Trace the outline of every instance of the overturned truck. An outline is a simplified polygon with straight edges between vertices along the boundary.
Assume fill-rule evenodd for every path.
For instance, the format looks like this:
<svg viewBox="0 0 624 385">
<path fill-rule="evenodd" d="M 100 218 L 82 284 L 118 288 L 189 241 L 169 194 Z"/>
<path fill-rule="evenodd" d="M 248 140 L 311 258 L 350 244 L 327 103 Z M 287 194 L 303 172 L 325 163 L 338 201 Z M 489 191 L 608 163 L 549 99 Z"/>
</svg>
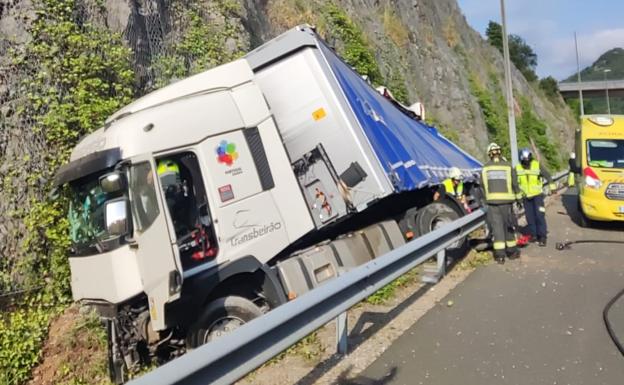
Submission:
<svg viewBox="0 0 624 385">
<path fill-rule="evenodd" d="M 122 383 L 136 366 L 155 357 L 165 360 L 207 342 L 335 277 L 338 271 L 359 265 L 464 214 L 463 206 L 448 196 L 434 201 L 434 192 L 452 167 L 458 167 L 468 182 L 482 165 L 431 127 L 415 119 L 374 90 L 307 26 L 299 26 L 266 43 L 243 58 L 180 81 L 145 96 L 112 115 L 100 129 L 81 140 L 72 153 L 70 162 L 58 171 L 56 184 L 68 184 L 72 195 L 69 216 L 71 227 L 71 285 L 74 299 L 95 307 L 108 326 L 110 367 L 113 380 Z"/>
</svg>

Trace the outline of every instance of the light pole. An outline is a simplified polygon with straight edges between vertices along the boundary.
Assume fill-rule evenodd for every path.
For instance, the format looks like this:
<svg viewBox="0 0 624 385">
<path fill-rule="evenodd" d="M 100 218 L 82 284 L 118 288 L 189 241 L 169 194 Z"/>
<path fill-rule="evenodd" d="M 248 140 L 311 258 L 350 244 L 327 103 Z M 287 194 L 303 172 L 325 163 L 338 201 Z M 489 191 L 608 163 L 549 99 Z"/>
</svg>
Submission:
<svg viewBox="0 0 624 385">
<path fill-rule="evenodd" d="M 515 167 L 518 163 L 518 153 L 516 135 L 514 103 L 511 73 L 511 68 L 508 43 L 508 38 L 506 26 L 506 21 L 504 0 L 500 0 L 502 24 L 502 33 L 504 57 L 505 77 L 507 100 L 508 113 L 509 135 L 512 166 Z"/>
<path fill-rule="evenodd" d="M 609 90 L 607 79 L 607 73 L 612 71 L 609 69 L 603 69 L 604 80 L 605 86 L 606 98 L 608 115 L 612 114 L 611 113 L 610 109 Z"/>
<path fill-rule="evenodd" d="M 584 110 L 583 93 L 581 85 L 581 77 L 580 62 L 579 57 L 578 44 L 576 32 L 574 32 L 575 48 L 576 52 L 577 72 L 577 80 L 579 91 L 580 113 L 581 117 L 584 116 Z"/>
</svg>

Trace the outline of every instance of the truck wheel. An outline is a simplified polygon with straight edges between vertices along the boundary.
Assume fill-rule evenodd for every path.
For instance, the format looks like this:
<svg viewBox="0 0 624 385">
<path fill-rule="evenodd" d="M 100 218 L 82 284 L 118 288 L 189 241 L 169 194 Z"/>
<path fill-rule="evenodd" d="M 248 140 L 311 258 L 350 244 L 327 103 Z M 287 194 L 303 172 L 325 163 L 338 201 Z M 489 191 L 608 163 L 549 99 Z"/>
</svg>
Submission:
<svg viewBox="0 0 624 385">
<path fill-rule="evenodd" d="M 421 236 L 439 228 L 461 217 L 453 208 L 443 203 L 435 202 L 424 207 L 418 211 L 415 222 L 417 232 L 419 236 Z M 450 245 L 448 249 L 456 249 L 462 247 L 465 241 L 465 237 L 464 239 L 455 243 Z"/>
<path fill-rule="evenodd" d="M 251 301 L 245 298 L 237 296 L 226 296 L 228 297 L 219 298 L 209 303 L 206 309 L 197 323 L 192 327 L 187 336 L 187 342 L 190 348 L 194 348 L 202 345 L 220 336 L 230 332 L 253 319 L 262 315 L 262 310 Z"/>
<path fill-rule="evenodd" d="M 415 222 L 418 235 L 423 235 L 439 228 L 446 224 L 451 222 L 459 218 L 459 215 L 450 207 L 445 204 L 436 202 L 428 205 L 419 210 Z"/>
</svg>

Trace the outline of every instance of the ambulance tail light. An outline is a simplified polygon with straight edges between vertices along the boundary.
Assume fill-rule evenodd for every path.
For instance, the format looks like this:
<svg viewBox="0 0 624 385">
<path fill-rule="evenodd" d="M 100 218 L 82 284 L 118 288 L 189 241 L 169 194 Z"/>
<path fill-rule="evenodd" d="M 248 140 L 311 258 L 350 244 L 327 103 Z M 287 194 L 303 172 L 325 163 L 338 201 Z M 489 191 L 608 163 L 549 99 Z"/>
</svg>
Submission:
<svg viewBox="0 0 624 385">
<path fill-rule="evenodd" d="M 584 180 L 585 186 L 591 188 L 595 189 L 599 189 L 601 187 L 602 183 L 599 178 L 597 174 L 595 172 L 591 167 L 587 167 L 583 170 Z"/>
</svg>

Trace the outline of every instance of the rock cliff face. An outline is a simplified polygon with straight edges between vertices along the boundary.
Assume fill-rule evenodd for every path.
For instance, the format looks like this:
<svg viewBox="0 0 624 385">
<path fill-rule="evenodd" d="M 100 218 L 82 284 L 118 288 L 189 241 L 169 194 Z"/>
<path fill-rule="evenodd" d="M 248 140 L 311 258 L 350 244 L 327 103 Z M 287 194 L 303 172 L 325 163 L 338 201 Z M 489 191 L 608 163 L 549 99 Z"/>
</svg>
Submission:
<svg viewBox="0 0 624 385">
<path fill-rule="evenodd" d="M 147 0 L 75 0 L 74 12 L 77 23 L 90 23 L 119 34 L 133 51 L 137 96 L 173 80 L 236 58 L 270 38 L 300 23 L 311 23 L 358 69 L 362 68 L 376 83 L 385 84 L 398 96 L 409 102 L 421 101 L 426 105 L 428 120 L 472 154 L 482 160 L 488 140 L 504 138 L 506 127 L 505 107 L 501 105 L 504 84 L 502 56 L 468 25 L 455 0 Z M 47 151 L 40 146 L 31 146 L 35 141 L 27 132 L 33 122 L 13 119 L 14 113 L 25 100 L 14 88 L 25 75 L 7 62 L 8 49 L 22 47 L 29 39 L 29 26 L 35 16 L 33 9 L 40 0 L 11 0 L 0 3 L 0 141 L 0 181 L 5 180 L 0 195 L 0 255 L 6 258 L 18 252 L 24 229 L 19 216 L 7 215 L 17 208 L 29 207 L 27 190 L 39 188 L 14 166 L 34 157 L 33 151 Z M 543 123 L 541 142 L 555 144 L 554 148 L 564 150 L 570 147 L 575 120 L 561 100 L 548 100 L 535 84 L 529 84 L 518 70 L 513 69 L 513 83 L 517 98 L 516 109 L 519 115 L 528 109 Z"/>
</svg>

